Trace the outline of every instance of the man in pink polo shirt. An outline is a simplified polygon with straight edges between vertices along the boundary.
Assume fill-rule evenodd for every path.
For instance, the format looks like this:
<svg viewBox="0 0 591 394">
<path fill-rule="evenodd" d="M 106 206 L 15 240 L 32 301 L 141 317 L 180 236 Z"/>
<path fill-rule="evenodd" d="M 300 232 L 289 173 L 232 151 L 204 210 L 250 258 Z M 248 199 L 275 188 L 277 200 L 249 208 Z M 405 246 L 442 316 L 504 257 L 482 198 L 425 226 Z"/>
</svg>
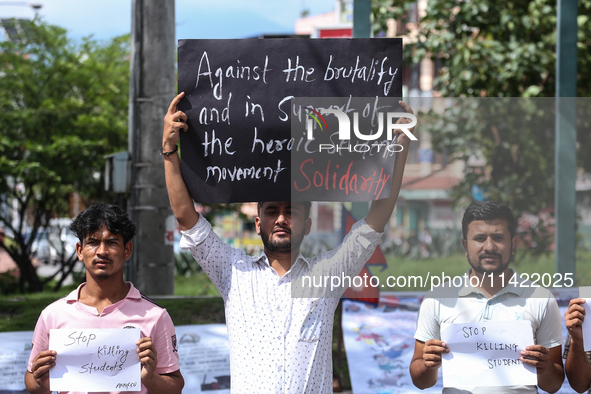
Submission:
<svg viewBox="0 0 591 394">
<path fill-rule="evenodd" d="M 32 394 L 47 394 L 51 392 L 49 388 L 49 370 L 55 366 L 56 352 L 48 348 L 50 329 L 75 328 L 139 328 L 143 337 L 137 342 L 138 356 L 142 364 L 140 393 L 163 394 L 180 394 L 184 385 L 184 380 L 179 370 L 179 361 L 175 331 L 172 321 L 167 312 L 140 293 L 131 282 L 124 282 L 123 270 L 124 262 L 129 259 L 133 248 L 131 239 L 136 233 L 136 227 L 121 208 L 113 205 L 94 204 L 77 216 L 69 227 L 81 241 L 76 246 L 78 258 L 83 261 L 86 269 L 86 282 L 68 295 L 45 308 L 38 319 L 33 338 L 33 346 L 25 378 L 26 389 Z M 76 393 L 85 391 L 82 386 Z"/>
</svg>

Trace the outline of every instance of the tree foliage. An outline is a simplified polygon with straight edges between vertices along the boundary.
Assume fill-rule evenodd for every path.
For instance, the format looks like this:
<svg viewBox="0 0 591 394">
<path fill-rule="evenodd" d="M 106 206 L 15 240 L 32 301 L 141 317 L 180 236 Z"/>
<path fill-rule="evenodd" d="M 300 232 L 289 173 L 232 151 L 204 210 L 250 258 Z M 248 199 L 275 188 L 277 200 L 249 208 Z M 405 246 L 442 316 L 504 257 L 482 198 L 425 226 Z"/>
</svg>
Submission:
<svg viewBox="0 0 591 394">
<path fill-rule="evenodd" d="M 488 0 L 428 0 L 424 16 L 419 19 L 416 32 L 411 34 L 412 42 L 405 42 L 407 59 L 415 63 L 426 57 L 439 60 L 442 66 L 436 80 L 436 89 L 448 97 L 472 96 L 503 97 L 553 97 L 555 92 L 556 32 L 556 0 L 513 0 L 502 2 L 492 2 Z M 589 49 L 591 43 L 591 24 L 587 22 L 591 16 L 591 0 L 578 0 L 578 75 L 577 82 L 578 96 L 588 96 L 591 91 L 591 80 L 585 76 L 591 61 Z M 389 18 L 407 22 L 410 8 L 417 1 L 405 0 L 373 0 L 372 12 L 374 20 L 374 31 L 384 31 Z"/>
<path fill-rule="evenodd" d="M 44 284 L 37 276 L 30 260 L 31 243 L 38 229 L 46 227 L 50 218 L 68 215 L 68 197 L 75 191 L 88 201 L 103 196 L 102 172 L 104 167 L 103 155 L 127 149 L 128 82 L 129 78 L 129 36 L 122 36 L 105 43 L 88 38 L 75 42 L 69 39 L 66 30 L 37 20 L 12 20 L 17 34 L 0 43 L 0 197 L 5 206 L 16 204 L 19 222 L 13 225 L 13 213 L 8 209 L 0 210 L 0 223 L 14 234 L 16 243 L 6 248 L 19 267 L 21 274 L 20 291 L 38 291 Z M 33 231 L 27 242 L 23 237 L 26 220 Z M 73 259 L 66 259 L 68 264 L 73 264 Z"/>
<path fill-rule="evenodd" d="M 464 98 L 453 100 L 444 112 L 430 111 L 420 128 L 430 133 L 434 149 L 466 164 L 464 179 L 452 190 L 452 198 L 462 206 L 472 201 L 475 186 L 484 192 L 485 198 L 500 201 L 512 207 L 519 216 L 525 212 L 536 214 L 554 205 L 555 105 L 556 79 L 557 6 L 555 0 L 511 0 L 500 2 L 485 0 L 428 0 L 425 11 L 414 25 L 410 24 L 408 38 L 405 42 L 404 55 L 406 65 L 416 64 L 426 57 L 432 59 L 438 67 L 433 89 L 445 97 Z M 591 22 L 591 0 L 578 0 L 577 94 L 580 98 L 591 94 L 591 81 L 586 75 L 591 62 Z M 591 172 L 591 134 L 589 117 L 590 99 L 586 98 L 577 101 L 577 163 L 579 168 Z M 406 24 L 416 1 L 402 0 L 373 0 L 372 12 L 375 31 L 384 31 L 389 17 Z M 529 236 L 538 237 L 538 251 L 546 251 L 549 239 L 545 240 L 543 220 L 533 224 Z M 473 166 L 476 157 L 480 163 Z"/>
<path fill-rule="evenodd" d="M 446 97 L 551 97 L 555 96 L 556 38 L 556 2 L 552 0 L 512 0 L 501 2 L 492 2 L 488 0 L 428 0 L 426 10 L 405 42 L 404 54 L 407 65 L 420 62 L 424 58 L 431 58 L 438 66 L 438 72 L 434 81 L 434 89 Z M 470 158 L 482 158 L 486 163 L 485 169 L 466 166 L 466 177 L 455 190 L 455 197 L 471 198 L 470 188 L 475 185 L 485 189 L 487 197 L 496 199 L 511 205 L 520 213 L 526 211 L 535 212 L 554 203 L 554 106 L 552 102 L 538 101 L 535 106 L 549 111 L 541 116 L 547 121 L 541 122 L 529 112 L 530 101 L 499 101 L 499 108 L 510 102 L 518 107 L 495 109 L 496 119 L 483 116 L 483 107 L 488 106 L 494 101 L 475 99 L 458 102 L 441 117 L 434 113 L 430 114 L 431 124 L 422 124 L 422 129 L 430 131 L 435 149 L 467 163 Z M 588 96 L 591 92 L 591 81 L 586 75 L 591 62 L 590 44 L 591 38 L 591 0 L 580 0 L 578 8 L 578 65 L 577 88 L 578 96 Z M 417 1 L 397 0 L 373 0 L 372 11 L 375 31 L 385 30 L 388 17 L 407 22 L 410 8 Z M 588 99 L 580 99 L 578 111 L 578 166 L 591 171 L 591 136 L 589 132 Z M 517 109 L 521 109 L 525 123 L 515 116 Z M 459 103 L 469 105 L 464 109 L 458 107 Z M 453 122 L 442 123 L 441 118 Z M 480 109 L 470 108 L 476 104 Z"/>
</svg>

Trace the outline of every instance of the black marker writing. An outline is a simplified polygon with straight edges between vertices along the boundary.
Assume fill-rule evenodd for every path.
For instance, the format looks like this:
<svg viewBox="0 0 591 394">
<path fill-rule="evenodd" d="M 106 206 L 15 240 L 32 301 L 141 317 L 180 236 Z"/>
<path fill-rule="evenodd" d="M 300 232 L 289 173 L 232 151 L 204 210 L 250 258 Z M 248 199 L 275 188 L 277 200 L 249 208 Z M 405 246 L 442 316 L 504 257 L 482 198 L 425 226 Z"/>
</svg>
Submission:
<svg viewBox="0 0 591 394">
<path fill-rule="evenodd" d="M 99 346 L 97 351 L 97 355 L 99 359 L 103 357 L 112 356 L 110 357 L 118 358 L 118 361 L 124 364 L 130 351 L 128 350 L 121 349 L 119 345 L 115 346 L 110 346 L 102 345 L 104 346 Z"/>
<path fill-rule="evenodd" d="M 88 373 L 89 375 L 93 372 L 120 372 L 123 368 L 123 364 L 116 362 L 113 364 L 109 364 L 106 362 L 102 365 L 95 365 L 93 362 L 82 365 L 82 370 L 78 373 Z"/>
<path fill-rule="evenodd" d="M 90 342 L 96 339 L 96 335 L 95 334 L 83 335 L 83 331 L 81 331 L 77 338 L 76 335 L 77 331 L 73 332 L 67 336 L 73 341 L 69 343 L 65 343 L 64 346 L 69 346 L 74 344 L 79 345 L 81 341 L 84 345 L 85 342 L 87 347 L 89 346 Z"/>
</svg>

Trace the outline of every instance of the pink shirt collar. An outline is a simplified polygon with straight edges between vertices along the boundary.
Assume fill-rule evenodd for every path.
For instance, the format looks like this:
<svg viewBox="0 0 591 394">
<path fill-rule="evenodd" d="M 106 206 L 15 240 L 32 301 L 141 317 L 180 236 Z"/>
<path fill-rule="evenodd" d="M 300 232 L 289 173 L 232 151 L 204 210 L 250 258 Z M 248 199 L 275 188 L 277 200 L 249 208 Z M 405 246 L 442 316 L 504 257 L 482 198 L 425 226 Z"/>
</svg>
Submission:
<svg viewBox="0 0 591 394">
<path fill-rule="evenodd" d="M 77 289 L 68 294 L 65 298 L 67 303 L 73 303 L 78 301 L 80 291 L 82 287 L 86 285 L 86 281 L 85 283 L 80 284 Z M 130 288 L 128 293 L 124 299 L 141 299 L 141 293 L 134 286 L 131 282 L 126 281 L 125 283 L 129 284 Z"/>
</svg>

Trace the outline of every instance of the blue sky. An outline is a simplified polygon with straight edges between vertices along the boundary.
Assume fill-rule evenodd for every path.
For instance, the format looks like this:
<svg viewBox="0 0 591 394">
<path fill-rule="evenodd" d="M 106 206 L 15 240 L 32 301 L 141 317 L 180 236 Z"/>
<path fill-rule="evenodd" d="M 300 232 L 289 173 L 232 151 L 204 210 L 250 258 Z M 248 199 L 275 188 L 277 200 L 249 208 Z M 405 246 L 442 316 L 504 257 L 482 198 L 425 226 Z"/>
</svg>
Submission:
<svg viewBox="0 0 591 394">
<path fill-rule="evenodd" d="M 332 11 L 336 0 L 176 0 L 175 8 L 177 32 L 177 39 L 194 38 L 247 38 L 262 34 L 293 33 L 295 21 L 299 18 L 301 11 L 306 8 L 314 15 Z M 36 12 L 25 4 L 30 3 L 38 3 L 44 6 L 37 12 L 47 22 L 66 28 L 72 38 L 78 39 L 92 34 L 97 39 L 102 40 L 130 32 L 131 23 L 131 0 L 33 0 L 29 2 L 23 1 L 0 1 L 0 18 L 18 17 L 23 18 L 33 18 Z M 10 5 L 18 2 L 23 5 Z"/>
</svg>

